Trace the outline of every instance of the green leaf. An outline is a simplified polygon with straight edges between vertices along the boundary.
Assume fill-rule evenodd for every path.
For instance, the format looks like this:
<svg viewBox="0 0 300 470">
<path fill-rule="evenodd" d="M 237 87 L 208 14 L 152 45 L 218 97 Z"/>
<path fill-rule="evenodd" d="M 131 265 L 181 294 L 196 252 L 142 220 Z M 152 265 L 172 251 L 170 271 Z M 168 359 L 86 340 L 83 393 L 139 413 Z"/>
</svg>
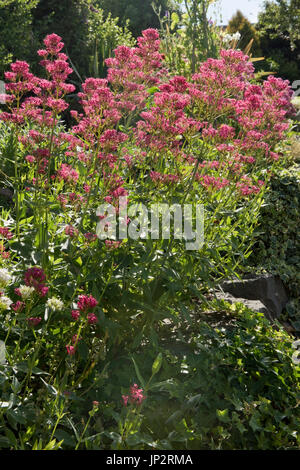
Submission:
<svg viewBox="0 0 300 470">
<path fill-rule="evenodd" d="M 242 434 L 247 431 L 247 430 L 243 424 L 241 420 L 236 412 L 233 412 L 232 418 L 233 416 L 233 421 L 240 433 Z"/>
<path fill-rule="evenodd" d="M 225 410 L 216 410 L 216 413 L 219 420 L 224 423 L 229 423 L 230 421 L 229 412 L 228 414 L 228 409 L 223 409 Z"/>
<path fill-rule="evenodd" d="M 13 381 L 12 379 L 11 387 L 12 391 L 16 394 L 18 393 L 22 385 L 21 385 L 16 376 L 13 376 Z"/>
<path fill-rule="evenodd" d="M 58 392 L 52 385 L 48 384 L 41 378 L 41 380 L 45 385 L 50 395 L 55 396 L 56 396 Z"/>
<path fill-rule="evenodd" d="M 15 451 L 18 447 L 18 445 L 17 440 L 14 433 L 7 427 L 5 430 L 5 434 L 6 436 L 9 440 L 12 445 L 13 445 Z M 1 443 L 0 445 L 1 447 Z"/>
<path fill-rule="evenodd" d="M 171 28 L 172 30 L 176 27 L 180 20 L 179 15 L 175 12 L 173 12 L 171 16 Z"/>
<path fill-rule="evenodd" d="M 260 422 L 260 417 L 259 413 L 254 413 L 251 418 L 249 422 L 249 424 L 253 430 L 255 432 L 263 429 Z"/>
<path fill-rule="evenodd" d="M 60 429 L 57 429 L 55 432 L 55 436 L 59 441 L 63 441 L 65 444 L 70 446 L 75 447 L 76 443 L 76 442 L 72 435 L 65 431 Z"/>
<path fill-rule="evenodd" d="M 162 364 L 162 360 L 163 358 L 162 353 L 159 353 L 154 362 L 152 366 L 152 376 L 153 376 L 158 373 L 160 369 Z"/>
<path fill-rule="evenodd" d="M 7 413 L 8 417 L 12 417 L 10 418 L 17 423 L 26 425 L 26 419 L 23 413 L 18 409 L 13 409 L 15 410 L 8 410 Z"/>
<path fill-rule="evenodd" d="M 133 357 L 131 357 L 132 361 L 133 362 L 137 377 L 140 382 L 143 388 L 144 386 L 145 388 L 145 382 L 140 372 L 137 364 Z"/>
<path fill-rule="evenodd" d="M 55 439 L 51 440 L 42 450 L 58 450 L 61 446 L 63 442 L 63 440 L 62 440 L 59 442 L 55 441 L 57 440 Z"/>
<path fill-rule="evenodd" d="M 158 91 L 159 91 L 159 88 L 155 86 L 152 87 L 148 89 L 147 88 L 147 92 L 151 95 L 152 95 Z"/>
<path fill-rule="evenodd" d="M 11 446 L 11 442 L 10 441 L 7 437 L 1 436 L 0 437 L 0 449 L 3 448 L 9 448 Z"/>
</svg>

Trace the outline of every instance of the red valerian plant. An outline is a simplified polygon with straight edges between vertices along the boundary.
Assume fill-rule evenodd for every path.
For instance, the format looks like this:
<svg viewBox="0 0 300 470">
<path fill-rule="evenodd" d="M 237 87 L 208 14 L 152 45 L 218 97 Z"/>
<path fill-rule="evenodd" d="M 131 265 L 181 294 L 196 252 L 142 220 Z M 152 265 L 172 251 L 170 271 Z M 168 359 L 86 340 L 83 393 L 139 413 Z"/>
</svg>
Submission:
<svg viewBox="0 0 300 470">
<path fill-rule="evenodd" d="M 7 159 L 13 166 L 12 175 L 8 176 L 13 192 L 14 205 L 0 225 L 0 262 L 16 279 L 15 283 L 3 269 L 0 309 L 5 340 L 11 365 L 14 357 L 28 371 L 24 385 L 24 401 L 34 393 L 37 381 L 32 385 L 31 376 L 39 366 L 49 378 L 48 391 L 58 386 L 57 400 L 79 390 L 85 395 L 82 384 L 101 382 L 104 378 L 97 368 L 100 363 L 113 364 L 115 357 L 150 341 L 157 347 L 157 326 L 166 318 L 187 318 L 185 305 L 191 305 L 195 298 L 206 308 L 206 293 L 224 278 L 235 274 L 251 248 L 254 228 L 257 224 L 259 212 L 272 170 L 282 158 L 279 145 L 289 126 L 288 118 L 294 113 L 290 100 L 292 92 L 288 82 L 272 76 L 260 84 L 256 83 L 253 65 L 242 51 L 221 50 L 220 57 L 201 63 L 192 77 L 184 77 L 166 69 L 157 30 L 149 29 L 142 33 L 135 48 L 121 46 L 115 49 L 113 57 L 107 60 L 107 78 L 87 78 L 77 94 L 76 109 L 70 109 L 71 119 L 69 129 L 64 126 L 62 117 L 69 111 L 69 94 L 76 90 L 71 82 L 72 71 L 59 36 L 53 33 L 44 39 L 44 48 L 38 51 L 43 69 L 43 78 L 32 75 L 26 62 L 15 61 L 6 76 L 5 108 L 0 114 L 1 125 L 9 130 L 10 150 Z M 107 203 L 131 230 L 133 214 L 122 215 L 125 207 L 147 205 L 162 203 L 172 206 L 190 203 L 203 205 L 205 218 L 205 235 L 203 245 L 196 250 L 186 251 L 185 240 L 117 236 L 101 240 L 97 237 L 96 226 L 106 215 L 98 215 L 97 207 Z M 136 422 L 147 392 L 134 383 L 127 394 L 122 396 L 124 405 L 133 404 L 125 412 Z M 124 436 L 132 432 L 130 417 L 125 424 Z M 110 221 L 104 227 L 109 234 Z"/>
<path fill-rule="evenodd" d="M 52 224 L 70 240 L 72 260 L 81 246 L 96 246 L 95 225 L 89 223 L 99 202 L 113 204 L 118 212 L 119 196 L 126 196 L 128 205 L 141 192 L 159 195 L 161 190 L 167 192 L 169 198 L 178 191 L 184 195 L 186 188 L 196 191 L 197 197 L 214 205 L 219 197 L 218 193 L 231 194 L 232 211 L 239 200 L 258 195 L 265 186 L 266 171 L 279 157 L 276 147 L 288 127 L 287 117 L 294 111 L 290 102 L 291 89 L 287 81 L 271 76 L 261 85 L 254 83 L 254 67 L 245 54 L 236 50 L 223 50 L 218 59 L 207 59 L 190 80 L 182 76 L 172 76 L 164 66 L 158 31 L 151 29 L 144 31 L 135 48 L 120 46 L 114 52 L 114 57 L 106 61 L 108 68 L 107 79 L 87 78 L 78 94 L 81 110 L 70 110 L 76 124 L 66 133 L 59 128 L 60 115 L 67 109 L 66 95 L 74 90 L 74 86 L 67 82 L 72 72 L 66 55 L 62 51 L 64 42 L 54 33 L 44 39 L 45 49 L 37 51 L 48 78 L 35 77 L 25 62 L 17 61 L 6 74 L 6 102 L 8 110 L 1 113 L 0 119 L 13 125 L 20 156 L 15 166 L 16 236 L 20 242 L 21 201 L 26 190 L 26 198 L 33 198 L 35 202 L 32 206 L 37 245 L 42 255 L 42 267 L 47 272 L 49 268 L 51 234 L 48 227 Z M 112 252 L 123 247 L 119 241 L 107 240 L 103 247 Z M 57 200 L 64 214 L 57 224 L 54 207 Z M 9 253 L 3 247 L 2 256 Z"/>
<path fill-rule="evenodd" d="M 67 82 L 72 72 L 66 55 L 62 51 L 64 42 L 54 33 L 44 39 L 45 49 L 38 50 L 47 78 L 34 77 L 25 61 L 16 61 L 6 75 L 6 102 L 8 110 L 0 113 L 0 119 L 11 124 L 14 130 L 20 159 L 15 162 L 15 175 L 17 182 L 15 190 L 16 224 L 15 234 L 20 242 L 21 202 L 26 191 L 26 200 L 33 199 L 32 212 L 37 248 L 42 254 L 41 264 L 47 275 L 50 270 L 51 232 L 63 234 L 71 247 L 69 262 L 74 263 L 83 245 L 86 250 L 98 247 L 93 219 L 98 203 L 110 203 L 119 211 L 119 197 L 126 197 L 127 204 L 138 199 L 137 195 L 153 198 L 152 202 L 158 202 L 162 191 L 168 199 L 183 194 L 182 202 L 193 193 L 199 200 L 210 204 L 210 212 L 220 209 L 217 201 L 224 196 L 230 211 L 235 212 L 241 201 L 256 197 L 264 190 L 267 171 L 279 157 L 276 147 L 289 126 L 287 118 L 294 111 L 290 102 L 291 90 L 288 82 L 271 76 L 261 85 L 254 83 L 254 68 L 248 57 L 239 50 L 223 50 L 218 59 L 208 59 L 190 79 L 182 76 L 172 76 L 164 65 L 158 32 L 152 28 L 144 31 L 135 48 L 120 46 L 114 52 L 114 57 L 106 61 L 108 68 L 107 79 L 87 78 L 78 94 L 81 110 L 70 110 L 75 123 L 66 133 L 59 125 L 60 116 L 68 107 L 66 97 L 75 87 Z M 106 240 L 102 247 L 112 255 L 127 246 L 117 240 Z M 11 238 L 11 231 L 1 232 L 7 243 Z M 47 288 L 40 279 L 40 294 L 45 295 Z M 61 209 L 60 218 L 56 217 L 56 204 L 58 200 Z M 2 258 L 9 254 L 2 244 Z M 219 214 L 212 217 L 219 221 Z M 77 307 L 81 311 L 81 300 Z"/>
</svg>

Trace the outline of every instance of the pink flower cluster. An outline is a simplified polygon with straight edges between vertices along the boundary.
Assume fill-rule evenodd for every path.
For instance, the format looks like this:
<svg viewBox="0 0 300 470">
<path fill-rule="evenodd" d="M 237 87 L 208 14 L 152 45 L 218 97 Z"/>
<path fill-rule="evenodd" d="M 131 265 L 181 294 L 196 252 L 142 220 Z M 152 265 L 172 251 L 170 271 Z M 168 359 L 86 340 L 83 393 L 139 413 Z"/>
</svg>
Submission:
<svg viewBox="0 0 300 470">
<path fill-rule="evenodd" d="M 80 295 L 77 302 L 78 308 L 82 313 L 86 313 L 88 310 L 92 310 L 93 309 L 98 305 L 98 301 L 91 295 Z"/>
<path fill-rule="evenodd" d="M 191 98 L 187 92 L 188 83 L 184 77 L 175 77 L 170 79 L 168 84 L 161 85 L 159 91 L 154 94 L 154 106 L 147 111 L 143 111 L 140 115 L 142 119 L 137 124 L 136 138 L 139 144 L 143 147 L 159 151 L 168 149 L 176 153 L 180 148 L 182 144 L 180 136 L 184 135 L 187 136 L 198 132 L 202 125 L 199 121 L 190 116 L 186 113 L 186 109 L 191 105 Z"/>
<path fill-rule="evenodd" d="M 243 196 L 247 196 L 252 194 L 256 194 L 260 192 L 261 187 L 265 184 L 263 180 L 258 180 L 257 184 L 255 185 L 254 185 L 252 180 L 250 177 L 244 176 L 243 177 L 240 182 L 237 183 L 236 186 L 238 190 Z"/>
<path fill-rule="evenodd" d="M 178 182 L 179 178 L 179 176 L 178 175 L 168 174 L 162 174 L 158 172 L 152 171 L 150 173 L 150 177 L 153 182 L 157 182 L 161 184 L 170 184 Z"/>
<path fill-rule="evenodd" d="M 6 101 L 9 111 L 0 113 L 0 120 L 22 125 L 26 122 L 39 126 L 41 130 L 31 129 L 26 136 L 19 135 L 19 141 L 23 144 L 26 154 L 25 159 L 30 166 L 36 165 L 39 178 L 34 179 L 33 184 L 41 184 L 41 176 L 44 175 L 44 183 L 48 183 L 46 178 L 50 157 L 49 147 L 53 150 L 61 144 L 60 138 L 50 137 L 52 133 L 51 128 L 58 124 L 59 114 L 63 112 L 69 107 L 64 99 L 65 95 L 75 90 L 75 86 L 66 82 L 69 76 L 73 72 L 68 63 L 68 57 L 61 51 L 63 44 L 60 37 L 55 34 L 50 34 L 44 39 L 45 49 L 38 50 L 38 55 L 42 57 L 41 65 L 46 69 L 47 78 L 40 78 L 33 75 L 29 70 L 29 66 L 26 62 L 18 61 L 11 65 L 11 71 L 5 74 L 6 82 Z M 76 175 L 70 171 L 66 180 L 76 179 Z M 58 176 L 63 178 L 67 175 L 62 169 Z M 53 140 L 51 146 L 49 144 L 49 139 Z"/>
<path fill-rule="evenodd" d="M 70 345 L 66 345 L 67 353 L 67 354 L 71 356 L 74 355 L 75 355 L 76 351 L 76 350 L 75 346 Z"/>
<path fill-rule="evenodd" d="M 132 48 L 125 46 L 119 46 L 114 52 L 116 57 L 105 60 L 108 67 L 108 80 L 112 85 L 117 101 L 117 107 L 124 112 L 140 111 L 143 107 L 148 96 L 147 90 L 152 86 L 158 85 L 161 78 L 167 73 L 162 64 L 163 56 L 159 53 L 160 44 L 159 35 L 156 29 L 149 29 L 142 32 L 142 37 L 138 38 L 138 47 Z"/>
<path fill-rule="evenodd" d="M 71 310 L 71 316 L 74 321 L 80 320 L 82 314 L 86 315 L 87 323 L 90 325 L 94 325 L 98 322 L 98 318 L 92 310 L 94 310 L 98 304 L 98 301 L 91 295 L 79 295 L 77 303 L 77 309 Z M 71 356 L 75 355 L 78 342 L 83 339 L 76 334 L 72 336 L 71 344 L 66 345 L 67 354 Z"/>
<path fill-rule="evenodd" d="M 230 183 L 229 179 L 224 178 L 207 175 L 196 175 L 196 180 L 200 181 L 201 185 L 208 189 L 221 189 L 229 185 Z"/>
<path fill-rule="evenodd" d="M 44 283 L 46 280 L 46 276 L 44 272 L 41 268 L 35 267 L 31 268 L 29 268 L 26 272 L 24 277 L 25 283 L 27 286 L 34 287 L 35 291 L 42 297 L 46 296 L 48 292 L 49 288 Z"/>
<path fill-rule="evenodd" d="M 78 180 L 79 176 L 78 172 L 71 167 L 71 166 L 66 164 L 62 164 L 60 168 L 57 173 L 57 176 L 59 180 L 63 180 L 67 183 L 72 184 L 76 184 Z"/>
<path fill-rule="evenodd" d="M 75 111 L 71 112 L 73 118 L 77 120 L 77 124 L 73 128 L 73 132 L 88 142 L 94 145 L 98 146 L 98 139 L 103 137 L 104 131 L 111 128 L 120 120 L 122 115 L 117 109 L 115 98 L 111 90 L 109 89 L 107 80 L 101 79 L 88 78 L 82 85 L 83 92 L 77 93 L 84 112 L 80 114 Z M 115 138 L 117 138 L 118 133 L 115 131 Z"/>
<path fill-rule="evenodd" d="M 34 327 L 38 325 L 42 320 L 42 318 L 40 317 L 29 317 L 31 318 L 27 318 L 27 322 L 30 327 Z"/>
<path fill-rule="evenodd" d="M 94 324 L 98 322 L 98 318 L 92 310 L 94 310 L 98 304 L 98 301 L 91 295 L 80 295 L 78 298 L 77 306 L 77 310 L 73 309 L 71 312 L 71 317 L 76 321 L 80 319 L 81 314 L 87 315 L 87 319 L 89 324 Z"/>
<path fill-rule="evenodd" d="M 24 302 L 18 300 L 15 304 L 12 304 L 12 308 L 16 313 L 20 313 L 23 309 L 25 305 Z"/>
<path fill-rule="evenodd" d="M 143 392 L 143 388 L 139 388 L 137 384 L 132 384 L 134 385 L 130 386 L 130 391 L 129 395 L 122 395 L 123 402 L 124 406 L 127 406 L 128 402 L 134 405 L 141 405 L 143 401 L 144 401 L 146 397 Z"/>
<path fill-rule="evenodd" d="M 51 34 L 46 37 L 44 41 L 46 48 L 38 51 L 38 55 L 42 57 L 41 65 L 45 67 L 48 76 L 47 79 L 42 79 L 35 76 L 29 72 L 29 65 L 25 62 L 21 61 L 17 61 L 11 65 L 11 71 L 5 73 L 7 95 L 6 100 L 10 107 L 10 112 L 4 112 L 0 114 L 0 119 L 17 123 L 22 123 L 27 119 L 45 126 L 51 126 L 57 114 L 61 113 L 68 107 L 67 103 L 63 99 L 65 95 L 75 90 L 74 85 L 66 83 L 67 78 L 73 71 L 68 64 L 68 59 L 66 55 L 60 52 L 64 45 L 59 36 L 55 34 Z M 25 97 L 21 106 L 13 107 L 14 102 L 20 103 L 21 97 Z M 29 92 L 32 96 L 26 96 Z"/>
<path fill-rule="evenodd" d="M 112 250 L 119 248 L 122 243 L 122 241 L 106 240 L 105 239 L 105 244 L 107 249 Z"/>
<path fill-rule="evenodd" d="M 10 255 L 9 251 L 6 251 L 6 248 L 4 244 L 4 240 L 11 240 L 13 237 L 13 235 L 11 231 L 6 227 L 0 227 L 0 235 L 2 239 L 1 241 L 0 239 L 0 254 L 3 259 L 7 259 L 11 256 Z"/>
<path fill-rule="evenodd" d="M 71 225 L 67 225 L 65 228 L 65 234 L 69 236 L 71 238 L 75 238 L 77 237 L 79 233 L 78 229 L 77 229 Z"/>
<path fill-rule="evenodd" d="M 73 211 L 77 211 L 81 208 L 83 203 L 85 202 L 85 198 L 80 194 L 79 194 L 72 192 L 73 193 L 63 194 L 62 193 L 58 194 L 57 198 L 63 210 L 65 210 L 67 206 L 72 206 Z"/>
<path fill-rule="evenodd" d="M 4 239 L 9 240 L 13 238 L 13 235 L 11 231 L 6 227 L 0 227 L 0 234 Z"/>
</svg>

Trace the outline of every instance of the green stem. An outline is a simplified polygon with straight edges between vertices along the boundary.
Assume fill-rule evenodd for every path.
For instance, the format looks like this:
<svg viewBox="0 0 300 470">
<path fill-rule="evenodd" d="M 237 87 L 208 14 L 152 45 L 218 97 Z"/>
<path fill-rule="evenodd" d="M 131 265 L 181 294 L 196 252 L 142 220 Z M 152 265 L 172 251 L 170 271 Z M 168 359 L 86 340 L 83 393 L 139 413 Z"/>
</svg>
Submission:
<svg viewBox="0 0 300 470">
<path fill-rule="evenodd" d="M 82 433 L 74 450 L 78 450 L 78 446 L 79 447 L 84 436 L 89 424 L 91 419 L 91 414 L 88 419 L 84 429 Z"/>
</svg>

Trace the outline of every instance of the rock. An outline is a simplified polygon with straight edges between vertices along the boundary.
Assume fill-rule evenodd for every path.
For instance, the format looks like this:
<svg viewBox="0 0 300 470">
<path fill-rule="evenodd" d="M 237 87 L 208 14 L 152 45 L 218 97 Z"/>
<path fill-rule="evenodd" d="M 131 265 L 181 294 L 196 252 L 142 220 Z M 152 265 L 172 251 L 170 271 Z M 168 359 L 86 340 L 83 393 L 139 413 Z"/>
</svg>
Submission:
<svg viewBox="0 0 300 470">
<path fill-rule="evenodd" d="M 282 324 L 284 328 L 288 333 L 292 335 L 293 334 L 297 331 L 295 329 L 290 323 L 284 322 L 282 323 L 284 324 Z"/>
<path fill-rule="evenodd" d="M 279 277 L 267 274 L 265 275 L 250 276 L 242 280 L 232 280 L 223 282 L 220 286 L 223 291 L 232 295 L 234 298 L 245 299 L 253 301 L 260 301 L 268 311 L 267 315 L 274 319 L 279 318 L 289 299 L 285 288 Z"/>
<path fill-rule="evenodd" d="M 0 188 L 0 195 L 8 199 L 12 200 L 13 196 L 13 191 L 8 188 Z"/>
<path fill-rule="evenodd" d="M 239 298 L 235 297 L 230 294 L 222 292 L 215 292 L 217 299 L 222 299 L 230 303 L 231 304 L 239 302 L 242 303 L 248 308 L 254 311 L 263 313 L 267 318 L 271 320 L 272 319 L 272 315 L 271 313 L 263 303 L 259 300 L 250 300 L 243 298 Z"/>
</svg>

